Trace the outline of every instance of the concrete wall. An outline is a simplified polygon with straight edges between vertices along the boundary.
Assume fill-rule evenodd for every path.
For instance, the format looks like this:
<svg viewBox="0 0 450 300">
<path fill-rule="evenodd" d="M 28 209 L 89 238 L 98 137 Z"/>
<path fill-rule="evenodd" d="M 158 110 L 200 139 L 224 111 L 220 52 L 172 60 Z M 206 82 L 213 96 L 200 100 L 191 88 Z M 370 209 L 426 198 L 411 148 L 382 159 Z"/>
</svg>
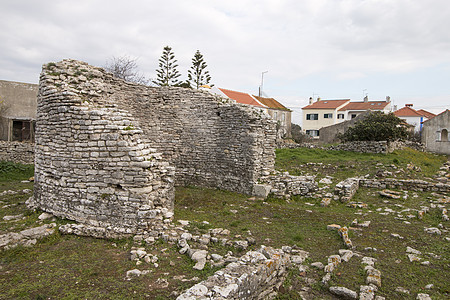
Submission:
<svg viewBox="0 0 450 300">
<path fill-rule="evenodd" d="M 320 133 L 319 140 L 322 143 L 333 143 L 341 141 L 336 137 L 338 134 L 342 134 L 347 131 L 350 127 L 354 126 L 356 122 L 362 119 L 369 112 L 365 112 L 361 113 L 356 117 L 353 119 L 349 120 L 333 125 L 324 127 L 320 129 Z"/>
<path fill-rule="evenodd" d="M 303 118 L 302 129 L 305 133 L 306 131 L 307 130 L 319 130 L 324 127 L 332 125 L 337 121 L 337 109 L 304 109 L 303 112 Z M 310 114 L 318 114 L 318 120 L 307 120 L 307 115 Z M 324 118 L 324 114 L 332 114 L 332 118 L 328 118 L 326 119 Z"/>
<path fill-rule="evenodd" d="M 450 132 L 450 110 L 446 110 L 446 111 L 423 123 L 422 138 L 422 142 L 425 146 L 426 150 L 431 152 L 450 155 L 450 138 L 447 133 L 447 141 L 442 138 L 442 133 L 444 129 Z"/>
<path fill-rule="evenodd" d="M 0 101 L 4 102 L 0 105 L 4 107 L 0 117 L 0 140 L 8 140 L 8 135 L 9 133 L 12 119 L 22 119 L 35 120 L 36 118 L 37 97 L 38 91 L 38 85 L 34 84 L 16 82 L 0 80 Z"/>
<path fill-rule="evenodd" d="M 258 110 L 197 90 L 178 88 L 155 88 L 130 83 L 117 79 L 103 70 L 75 60 L 65 60 L 61 62 L 44 65 L 40 80 L 36 129 L 36 152 L 34 205 L 46 211 L 89 225 L 109 228 L 114 231 L 127 233 L 161 226 L 163 219 L 170 218 L 173 213 L 173 184 L 213 187 L 251 194 L 260 177 L 274 171 L 276 123 L 266 114 Z"/>
</svg>

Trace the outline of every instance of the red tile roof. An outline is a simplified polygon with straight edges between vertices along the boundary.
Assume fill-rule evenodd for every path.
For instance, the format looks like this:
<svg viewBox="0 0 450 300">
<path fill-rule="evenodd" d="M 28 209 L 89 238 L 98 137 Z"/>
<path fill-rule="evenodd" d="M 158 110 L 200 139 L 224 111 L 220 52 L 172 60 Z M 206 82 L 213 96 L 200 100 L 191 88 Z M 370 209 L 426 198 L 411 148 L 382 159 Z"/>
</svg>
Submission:
<svg viewBox="0 0 450 300">
<path fill-rule="evenodd" d="M 406 106 L 394 112 L 394 114 L 398 117 L 422 117 L 423 115 L 419 113 L 415 110 L 410 107 L 406 107 Z"/>
<path fill-rule="evenodd" d="M 339 111 L 352 110 L 382 110 L 387 106 L 389 102 L 383 101 L 369 101 L 367 102 L 351 102 L 344 107 L 340 109 L 339 110 Z"/>
<path fill-rule="evenodd" d="M 335 109 L 349 102 L 351 100 L 349 99 L 344 99 L 340 100 L 322 100 L 315 102 L 312 104 L 302 108 L 303 109 Z"/>
<path fill-rule="evenodd" d="M 261 107 L 265 107 L 262 105 L 255 99 L 249 94 L 220 88 L 218 89 L 228 97 L 238 102 L 239 103 L 257 106 Z"/>
<path fill-rule="evenodd" d="M 418 112 L 418 113 L 422 115 L 428 119 L 430 119 L 434 117 L 435 116 L 436 116 L 435 114 L 422 109 L 420 109 L 416 111 Z"/>
<path fill-rule="evenodd" d="M 269 98 L 261 97 L 253 95 L 253 97 L 257 99 L 259 102 L 268 107 L 271 108 L 282 110 L 286 110 L 288 111 L 290 110 L 273 98 Z"/>
</svg>

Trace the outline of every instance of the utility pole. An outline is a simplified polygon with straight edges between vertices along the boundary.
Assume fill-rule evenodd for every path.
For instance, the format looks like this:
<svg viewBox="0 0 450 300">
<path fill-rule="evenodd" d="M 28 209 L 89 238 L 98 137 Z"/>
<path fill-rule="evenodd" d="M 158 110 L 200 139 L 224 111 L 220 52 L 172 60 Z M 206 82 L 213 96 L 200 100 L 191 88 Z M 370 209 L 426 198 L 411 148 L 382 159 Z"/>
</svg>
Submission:
<svg viewBox="0 0 450 300">
<path fill-rule="evenodd" d="M 264 71 L 263 73 L 262 71 L 261 84 L 259 91 L 259 97 L 262 97 L 263 84 L 264 74 L 268 72 L 269 71 Z"/>
</svg>

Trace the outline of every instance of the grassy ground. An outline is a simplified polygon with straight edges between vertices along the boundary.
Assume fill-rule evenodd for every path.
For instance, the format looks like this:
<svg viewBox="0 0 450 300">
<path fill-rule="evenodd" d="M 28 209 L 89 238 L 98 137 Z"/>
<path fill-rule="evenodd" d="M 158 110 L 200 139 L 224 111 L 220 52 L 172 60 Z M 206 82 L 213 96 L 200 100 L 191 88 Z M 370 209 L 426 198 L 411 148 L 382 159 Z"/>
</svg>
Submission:
<svg viewBox="0 0 450 300">
<path fill-rule="evenodd" d="M 294 149 L 276 149 L 276 168 L 281 170 L 288 171 L 293 175 L 317 175 L 317 179 L 328 175 L 341 180 L 351 177 L 368 175 L 373 176 L 380 170 L 386 170 L 392 172 L 396 178 L 408 178 L 413 179 L 417 178 L 432 177 L 440 166 L 447 160 L 445 156 L 441 156 L 425 152 L 416 151 L 409 148 L 402 150 L 397 150 L 389 154 L 382 154 L 360 153 L 344 151 L 331 151 L 319 149 L 298 148 Z M 408 164 L 412 166 L 416 166 L 416 168 L 408 168 Z M 417 166 L 421 170 L 417 172 Z"/>
<path fill-rule="evenodd" d="M 336 254 L 345 247 L 337 232 L 327 230 L 327 225 L 333 223 L 350 226 L 355 217 L 359 222 L 371 221 L 370 227 L 349 231 L 357 252 L 377 259 L 375 266 L 382 274 L 382 288 L 376 293 L 390 299 L 415 299 L 418 292 L 427 292 L 434 299 L 448 299 L 450 295 L 450 243 L 443 238 L 450 236 L 445 231 L 442 236 L 424 234 L 424 227 L 436 227 L 442 223 L 445 228 L 449 224 L 441 221 L 441 209 L 433 208 L 421 219 L 417 218 L 417 210 L 440 198 L 436 194 L 409 191 L 406 199 L 397 200 L 381 198 L 374 189 L 360 189 L 353 200 L 367 203 L 367 208 L 362 209 L 352 208 L 334 200 L 329 207 L 320 207 L 320 198 L 295 197 L 289 201 L 270 198 L 265 201 L 230 192 L 190 187 L 176 188 L 175 207 L 175 220 L 191 220 L 189 228 L 192 233 L 201 234 L 218 227 L 229 229 L 233 239 L 254 238 L 257 245 L 280 247 L 284 245 L 296 245 L 311 253 L 307 263 L 319 261 L 325 264 L 329 255 Z M 186 255 L 179 255 L 175 246 L 161 242 L 145 246 L 147 251 L 158 256 L 159 267 L 145 264 L 138 266 L 128 258 L 128 253 L 134 244 L 133 240 L 102 240 L 72 236 L 65 236 L 55 233 L 31 248 L 20 247 L 0 252 L 0 299 L 118 299 L 141 298 L 158 299 L 175 298 L 173 291 L 180 292 L 213 273 L 216 269 L 207 266 L 203 271 L 192 270 L 193 264 Z M 375 174 L 379 169 L 394 171 L 405 168 L 405 173 L 398 173 L 399 177 L 432 178 L 446 158 L 408 150 L 388 155 L 372 155 L 305 149 L 277 150 L 277 168 L 297 173 L 315 175 L 319 178 L 329 175 L 334 178 L 329 190 L 341 178 L 369 173 Z M 30 194 L 2 195 L 0 206 L 0 234 L 39 225 L 39 212 L 33 213 L 25 211 L 24 202 Z M 278 299 L 298 299 L 300 290 L 307 287 L 314 298 L 334 299 L 319 282 L 325 272 L 310 267 L 306 274 L 297 270 L 291 270 L 288 278 L 279 292 Z M 342 263 L 333 274 L 331 284 L 344 286 L 358 291 L 365 278 L 360 257 L 354 257 L 347 263 Z M 25 166 L 11 167 L 3 172 L 0 164 L 0 191 L 32 189 L 32 183 L 20 182 L 32 176 L 32 170 Z M 409 261 L 405 251 L 407 246 L 422 251 L 422 261 L 430 261 L 429 266 Z M 126 271 L 134 268 L 152 270 L 148 274 L 129 281 L 124 279 Z M 238 256 L 236 249 L 209 244 L 209 253 L 224 254 L 231 250 Z M 13 222 L 1 219 L 6 215 L 14 215 L 24 213 L 24 219 Z M 394 291 L 399 285 L 411 291 L 411 295 L 403 295 Z M 420 167 L 421 171 L 406 169 L 409 162 Z M 426 284 L 435 284 L 432 290 L 423 290 Z M 44 222 L 64 223 L 68 221 L 56 219 Z M 393 238 L 392 233 L 400 234 L 404 239 Z M 167 287 L 160 283 L 165 280 L 169 283 Z M 383 215 L 386 210 L 396 212 Z M 182 280 L 198 277 L 190 282 Z M 376 252 L 365 248 L 376 248 Z"/>
</svg>

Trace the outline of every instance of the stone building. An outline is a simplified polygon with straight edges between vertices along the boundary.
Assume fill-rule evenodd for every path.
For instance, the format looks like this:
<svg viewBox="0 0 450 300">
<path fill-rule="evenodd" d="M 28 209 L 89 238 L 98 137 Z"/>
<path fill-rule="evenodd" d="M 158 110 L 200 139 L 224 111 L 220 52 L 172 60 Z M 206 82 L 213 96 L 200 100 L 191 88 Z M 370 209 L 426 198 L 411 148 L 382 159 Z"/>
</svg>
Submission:
<svg viewBox="0 0 450 300">
<path fill-rule="evenodd" d="M 430 119 L 423 122 L 422 137 L 422 142 L 425 146 L 426 150 L 432 152 L 450 155 L 450 139 L 449 135 L 450 127 L 450 110 L 447 110 L 436 116 Z"/>
<path fill-rule="evenodd" d="M 7 141 L 34 141 L 34 128 L 36 117 L 37 96 L 38 92 L 38 85 L 34 84 L 16 82 L 0 80 L 0 140 Z"/>
<path fill-rule="evenodd" d="M 166 87 L 156 88 L 131 83 L 115 78 L 104 70 L 76 60 L 65 60 L 44 65 L 40 80 L 37 113 L 35 159 L 35 197 L 29 204 L 60 216 L 103 229 L 107 232 L 131 233 L 141 230 L 158 230 L 173 214 L 174 185 L 190 185 L 225 189 L 251 195 L 260 178 L 274 172 L 276 124 L 268 115 L 250 106 L 236 103 L 228 99 L 197 90 Z"/>
</svg>

